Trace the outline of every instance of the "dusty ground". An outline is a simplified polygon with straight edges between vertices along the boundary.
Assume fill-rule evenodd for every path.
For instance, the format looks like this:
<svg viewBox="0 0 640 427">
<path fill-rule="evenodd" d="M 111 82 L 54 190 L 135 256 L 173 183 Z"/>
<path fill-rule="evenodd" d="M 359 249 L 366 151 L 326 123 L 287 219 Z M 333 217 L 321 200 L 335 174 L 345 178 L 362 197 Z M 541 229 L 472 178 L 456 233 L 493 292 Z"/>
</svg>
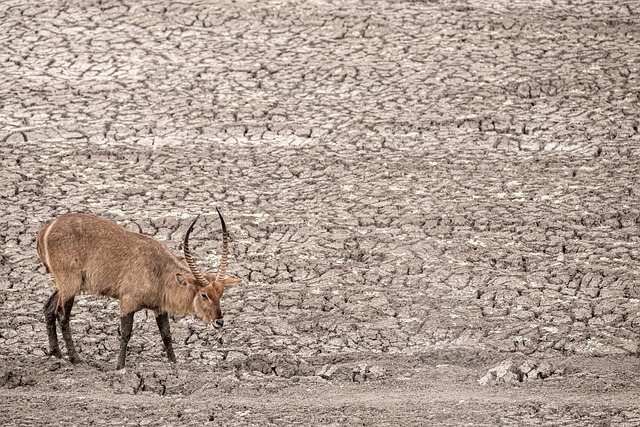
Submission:
<svg viewBox="0 0 640 427">
<path fill-rule="evenodd" d="M 3 0 L 0 11 L 0 425 L 640 425 L 638 340 L 640 328 L 640 90 L 640 19 L 635 1 L 275 1 L 47 1 Z M 204 214 L 191 240 L 201 265 L 215 270 L 220 236 L 214 206 L 223 210 L 232 234 L 230 271 L 245 281 L 224 295 L 225 329 L 215 334 L 195 318 L 174 316 L 172 327 L 179 364 L 167 364 L 153 317 L 138 312 L 125 371 L 115 371 L 118 337 L 118 303 L 85 295 L 77 299 L 72 326 L 85 365 L 49 358 L 41 307 L 53 289 L 35 254 L 35 232 L 43 222 L 69 211 L 94 212 L 161 239 L 176 251 L 189 219 Z M 513 368 L 482 385 L 479 380 L 509 359 Z"/>
</svg>

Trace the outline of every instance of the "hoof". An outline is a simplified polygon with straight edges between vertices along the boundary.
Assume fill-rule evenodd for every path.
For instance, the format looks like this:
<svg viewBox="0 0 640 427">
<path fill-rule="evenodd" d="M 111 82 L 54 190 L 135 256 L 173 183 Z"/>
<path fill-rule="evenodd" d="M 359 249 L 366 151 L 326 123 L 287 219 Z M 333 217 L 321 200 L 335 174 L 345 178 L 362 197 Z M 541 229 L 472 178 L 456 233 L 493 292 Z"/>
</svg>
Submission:
<svg viewBox="0 0 640 427">
<path fill-rule="evenodd" d="M 50 356 L 52 356 L 59 359 L 62 357 L 62 354 L 60 350 L 58 349 L 54 350 L 52 350 L 47 353 Z"/>
<path fill-rule="evenodd" d="M 69 356 L 69 359 L 72 364 L 76 364 L 83 363 L 84 361 L 81 357 L 76 354 Z"/>
</svg>

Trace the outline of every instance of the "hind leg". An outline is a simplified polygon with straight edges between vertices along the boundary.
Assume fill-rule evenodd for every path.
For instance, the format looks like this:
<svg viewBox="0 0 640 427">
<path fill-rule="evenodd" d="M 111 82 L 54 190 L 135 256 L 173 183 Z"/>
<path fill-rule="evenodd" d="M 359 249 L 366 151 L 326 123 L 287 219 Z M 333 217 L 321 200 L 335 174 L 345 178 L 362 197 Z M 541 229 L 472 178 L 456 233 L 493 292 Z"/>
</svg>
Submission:
<svg viewBox="0 0 640 427">
<path fill-rule="evenodd" d="M 74 301 L 74 297 L 73 296 L 64 302 L 62 312 L 58 310 L 57 314 L 62 333 L 66 346 L 68 355 L 71 362 L 75 364 L 82 361 L 82 360 L 78 355 L 75 348 L 74 343 L 72 339 L 70 327 L 69 323 L 70 321 L 70 316 Z"/>
<path fill-rule="evenodd" d="M 58 358 L 62 356 L 59 346 L 56 325 L 56 309 L 58 302 L 58 290 L 55 290 L 44 305 L 44 310 L 43 308 L 46 324 L 49 343 L 49 354 Z"/>
</svg>

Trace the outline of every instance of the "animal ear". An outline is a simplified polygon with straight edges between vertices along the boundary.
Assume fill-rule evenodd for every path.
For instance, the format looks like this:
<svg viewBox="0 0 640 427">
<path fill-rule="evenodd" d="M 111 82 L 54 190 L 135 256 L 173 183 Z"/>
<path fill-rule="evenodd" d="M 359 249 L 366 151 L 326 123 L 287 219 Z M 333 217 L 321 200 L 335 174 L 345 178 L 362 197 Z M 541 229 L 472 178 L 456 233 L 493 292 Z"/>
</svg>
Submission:
<svg viewBox="0 0 640 427">
<path fill-rule="evenodd" d="M 225 289 L 231 288 L 241 281 L 243 279 L 235 278 L 224 278 L 222 281 Z"/>
<path fill-rule="evenodd" d="M 176 274 L 176 279 L 179 284 L 183 286 L 191 286 L 198 287 L 197 285 L 197 281 L 193 276 L 189 275 L 183 275 L 179 273 Z"/>
</svg>

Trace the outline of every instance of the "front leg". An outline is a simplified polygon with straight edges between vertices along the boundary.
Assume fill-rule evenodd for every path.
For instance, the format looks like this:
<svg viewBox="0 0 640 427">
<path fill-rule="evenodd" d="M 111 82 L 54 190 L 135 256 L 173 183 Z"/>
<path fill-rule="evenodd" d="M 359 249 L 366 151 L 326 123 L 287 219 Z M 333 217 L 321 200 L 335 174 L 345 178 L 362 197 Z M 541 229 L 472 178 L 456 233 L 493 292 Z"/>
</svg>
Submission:
<svg viewBox="0 0 640 427">
<path fill-rule="evenodd" d="M 172 339 L 170 330 L 170 326 L 168 313 L 162 313 L 155 317 L 169 361 L 175 364 L 176 360 L 172 344 Z"/>
<path fill-rule="evenodd" d="M 121 339 L 119 356 L 118 361 L 117 369 L 122 369 L 124 368 L 128 343 L 131 337 L 133 324 L 134 312 L 133 312 L 121 317 Z"/>
</svg>

